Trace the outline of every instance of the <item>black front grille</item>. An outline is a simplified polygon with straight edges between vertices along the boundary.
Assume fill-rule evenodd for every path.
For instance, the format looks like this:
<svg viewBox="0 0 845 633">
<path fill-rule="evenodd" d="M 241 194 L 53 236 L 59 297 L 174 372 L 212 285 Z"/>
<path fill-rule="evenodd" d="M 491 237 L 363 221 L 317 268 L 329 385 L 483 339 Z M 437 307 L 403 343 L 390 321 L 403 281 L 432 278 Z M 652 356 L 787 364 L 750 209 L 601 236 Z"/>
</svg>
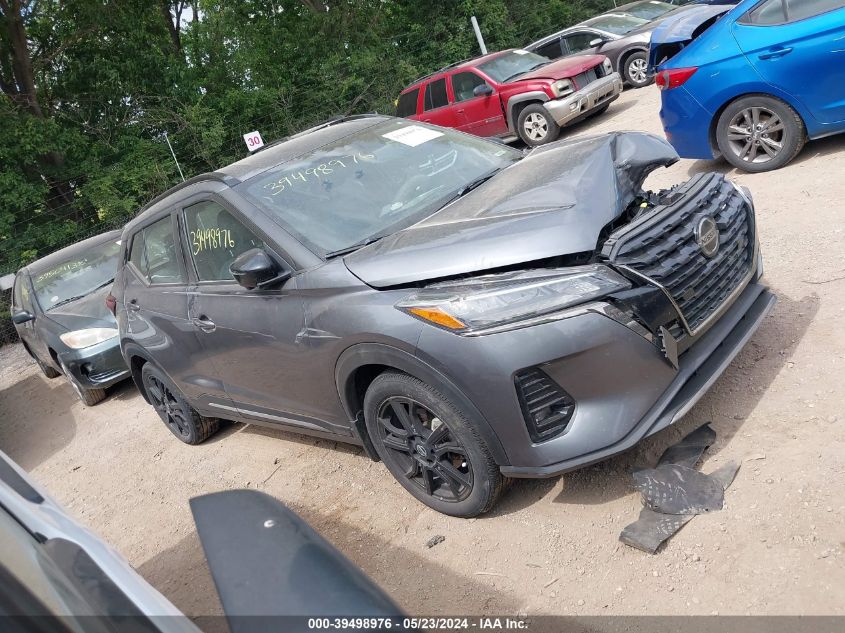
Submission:
<svg viewBox="0 0 845 633">
<path fill-rule="evenodd" d="M 564 432 L 574 413 L 575 402 L 571 396 L 541 370 L 534 368 L 519 372 L 515 377 L 515 384 L 522 412 L 532 441 L 538 443 L 548 440 Z"/>
<path fill-rule="evenodd" d="M 610 258 L 613 263 L 625 266 L 663 286 L 670 294 L 693 332 L 707 320 L 745 279 L 752 267 L 754 236 L 752 209 L 735 187 L 719 174 L 704 174 L 695 177 L 672 194 L 672 203 L 656 207 L 639 221 L 622 229 L 610 238 Z M 719 228 L 719 250 L 713 258 L 705 257 L 696 239 L 695 230 L 702 217 L 711 216 Z"/>
<path fill-rule="evenodd" d="M 602 75 L 600 74 L 602 65 L 600 64 L 577 75 L 573 78 L 576 85 L 576 91 L 584 88 L 589 84 L 597 80 Z"/>
</svg>

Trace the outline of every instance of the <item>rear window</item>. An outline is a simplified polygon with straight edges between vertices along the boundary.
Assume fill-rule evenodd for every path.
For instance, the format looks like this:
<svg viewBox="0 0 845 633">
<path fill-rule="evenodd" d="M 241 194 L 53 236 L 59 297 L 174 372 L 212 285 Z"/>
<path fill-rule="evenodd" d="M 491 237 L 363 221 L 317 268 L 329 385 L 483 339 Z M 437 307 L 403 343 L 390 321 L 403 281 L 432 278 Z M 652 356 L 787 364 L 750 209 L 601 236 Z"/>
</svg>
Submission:
<svg viewBox="0 0 845 633">
<path fill-rule="evenodd" d="M 624 35 L 633 30 L 649 22 L 649 20 L 621 14 L 609 14 L 600 16 L 584 22 L 583 25 L 618 35 Z"/>
<path fill-rule="evenodd" d="M 428 111 L 448 105 L 448 101 L 445 78 L 441 78 L 428 84 L 425 95 L 425 110 Z"/>
<path fill-rule="evenodd" d="M 396 116 L 401 117 L 407 117 L 415 115 L 417 112 L 417 103 L 419 91 L 419 87 L 414 89 L 399 96 L 397 103 Z"/>
<path fill-rule="evenodd" d="M 769 0 L 752 9 L 741 19 L 742 23 L 762 26 L 789 23 L 811 18 L 838 9 L 845 8 L 845 0 Z"/>
</svg>

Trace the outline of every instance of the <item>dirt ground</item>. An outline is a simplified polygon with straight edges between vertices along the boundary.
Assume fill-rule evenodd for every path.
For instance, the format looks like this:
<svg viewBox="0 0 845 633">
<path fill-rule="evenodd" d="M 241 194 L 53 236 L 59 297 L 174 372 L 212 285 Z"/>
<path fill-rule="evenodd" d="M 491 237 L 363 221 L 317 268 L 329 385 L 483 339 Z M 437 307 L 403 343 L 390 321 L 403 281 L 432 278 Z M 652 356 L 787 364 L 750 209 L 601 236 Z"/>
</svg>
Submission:
<svg viewBox="0 0 845 633">
<path fill-rule="evenodd" d="M 650 187 L 670 186 L 704 170 L 724 171 L 754 192 L 767 280 L 780 302 L 714 387 L 681 422 L 614 459 L 554 480 L 515 482 L 492 513 L 471 521 L 445 517 L 421 505 L 357 448 L 234 423 L 200 447 L 178 443 L 129 382 L 114 388 L 108 400 L 92 408 L 83 407 L 62 379 L 46 381 L 17 344 L 0 349 L 0 448 L 25 468 L 77 517 L 120 551 L 156 587 L 190 616 L 221 612 L 190 515 L 188 498 L 202 493 L 244 487 L 260 489 L 290 505 L 389 592 L 411 614 L 845 614 L 845 424 L 844 401 L 845 233 L 845 135 L 810 143 L 795 162 L 783 170 L 761 175 L 738 174 L 723 162 L 683 161 L 651 177 Z M 632 466 L 653 464 L 666 447 L 705 421 L 712 421 L 719 440 L 705 455 L 701 469 L 707 473 L 728 460 L 758 457 L 744 462 L 720 512 L 694 518 L 655 556 L 619 544 L 619 531 L 638 516 L 640 502 L 631 485 Z M 570 135 L 629 129 L 659 133 L 659 95 L 654 87 L 625 93 L 600 120 L 580 124 Z M 424 544 L 438 533 L 446 540 L 430 549 Z"/>
</svg>

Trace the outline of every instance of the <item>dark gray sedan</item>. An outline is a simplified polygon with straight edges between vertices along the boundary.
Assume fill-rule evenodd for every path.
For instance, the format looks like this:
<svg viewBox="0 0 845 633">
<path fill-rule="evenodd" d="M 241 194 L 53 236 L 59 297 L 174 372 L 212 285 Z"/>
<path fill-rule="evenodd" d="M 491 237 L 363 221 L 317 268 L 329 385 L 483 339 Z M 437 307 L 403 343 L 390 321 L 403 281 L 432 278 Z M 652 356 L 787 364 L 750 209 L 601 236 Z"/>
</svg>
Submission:
<svg viewBox="0 0 845 633">
<path fill-rule="evenodd" d="M 638 88 L 648 85 L 652 80 L 647 71 L 647 59 L 651 32 L 666 18 L 687 10 L 688 7 L 668 7 L 669 11 L 665 11 L 655 18 L 639 17 L 625 11 L 625 7 L 643 4 L 631 3 L 557 32 L 528 45 L 523 48 L 553 60 L 561 57 L 578 54 L 605 54 L 610 60 L 614 71 L 619 72 L 626 84 L 634 88 Z M 660 12 L 668 6 L 663 3 L 647 1 L 645 5 L 654 4 Z"/>
<path fill-rule="evenodd" d="M 105 399 L 105 389 L 128 376 L 128 371 L 120 353 L 116 322 L 106 303 L 117 267 L 120 245 L 120 231 L 111 231 L 85 240 L 51 254 L 30 264 L 18 271 L 13 288 L 11 317 L 25 349 L 37 363 L 46 377 L 53 378 L 63 374 L 79 398 L 89 407 Z"/>
</svg>

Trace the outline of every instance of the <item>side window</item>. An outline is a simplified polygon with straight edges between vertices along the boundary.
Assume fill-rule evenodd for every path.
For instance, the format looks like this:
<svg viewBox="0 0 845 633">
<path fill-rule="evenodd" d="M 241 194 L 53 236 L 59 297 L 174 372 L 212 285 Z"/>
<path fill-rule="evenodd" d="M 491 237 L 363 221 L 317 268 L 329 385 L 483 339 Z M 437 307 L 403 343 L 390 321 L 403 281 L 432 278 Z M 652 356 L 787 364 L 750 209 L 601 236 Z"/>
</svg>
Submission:
<svg viewBox="0 0 845 633">
<path fill-rule="evenodd" d="M 184 212 L 190 252 L 200 281 L 233 280 L 229 268 L 236 257 L 251 248 L 263 248 L 263 242 L 257 238 L 239 221 L 218 203 L 211 201 L 204 201 L 186 208 Z"/>
<path fill-rule="evenodd" d="M 185 280 L 178 259 L 173 230 L 172 217 L 168 215 L 147 227 L 133 237 L 130 253 L 130 261 L 151 284 L 170 283 L 177 283 Z"/>
<path fill-rule="evenodd" d="M 599 36 L 593 33 L 587 32 L 578 32 L 567 36 L 564 38 L 567 47 L 570 54 L 579 52 L 591 48 L 590 43 L 593 39 L 599 38 Z"/>
<path fill-rule="evenodd" d="M 448 100 L 446 88 L 446 81 L 444 77 L 428 84 L 426 88 L 425 97 L 425 112 L 448 105 Z"/>
<path fill-rule="evenodd" d="M 845 7 L 845 0 L 787 0 L 788 12 L 788 20 L 792 22 L 806 19 Z"/>
<path fill-rule="evenodd" d="M 773 25 L 785 23 L 787 19 L 785 11 L 786 5 L 785 0 L 768 0 L 750 10 L 740 21 L 744 23 L 754 25 Z"/>
<path fill-rule="evenodd" d="M 399 96 L 397 103 L 396 114 L 397 117 L 407 117 L 415 115 L 417 112 L 417 103 L 419 91 L 419 87 Z"/>
<path fill-rule="evenodd" d="M 13 297 L 13 304 L 15 308 L 33 312 L 33 307 L 30 293 L 27 281 L 22 273 L 16 277 L 14 284 Z"/>
<path fill-rule="evenodd" d="M 13 296 L 13 307 L 17 308 L 21 308 L 23 303 L 22 299 L 23 285 L 24 281 L 22 273 L 18 273 L 14 281 Z"/>
<path fill-rule="evenodd" d="M 561 38 L 556 38 L 539 47 L 533 52 L 552 60 L 556 59 L 562 56 L 561 42 Z"/>
<path fill-rule="evenodd" d="M 484 79 L 472 72 L 461 72 L 452 76 L 452 85 L 456 103 L 457 102 L 465 101 L 474 97 L 473 91 L 478 86 L 487 84 Z"/>
</svg>

